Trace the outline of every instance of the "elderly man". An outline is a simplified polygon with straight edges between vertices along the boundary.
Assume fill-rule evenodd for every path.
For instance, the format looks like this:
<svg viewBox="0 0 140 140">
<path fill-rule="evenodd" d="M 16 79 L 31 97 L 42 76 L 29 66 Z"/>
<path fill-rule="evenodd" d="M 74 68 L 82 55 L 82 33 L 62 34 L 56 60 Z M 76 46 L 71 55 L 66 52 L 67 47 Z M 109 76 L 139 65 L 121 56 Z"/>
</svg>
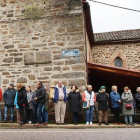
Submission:
<svg viewBox="0 0 140 140">
<path fill-rule="evenodd" d="M 59 80 L 58 83 L 54 89 L 54 96 L 55 110 L 55 116 L 56 124 L 59 125 L 59 124 L 66 125 L 66 123 L 64 123 L 65 114 L 66 108 L 67 97 L 66 92 L 66 87 L 61 83 L 63 82 Z"/>
</svg>

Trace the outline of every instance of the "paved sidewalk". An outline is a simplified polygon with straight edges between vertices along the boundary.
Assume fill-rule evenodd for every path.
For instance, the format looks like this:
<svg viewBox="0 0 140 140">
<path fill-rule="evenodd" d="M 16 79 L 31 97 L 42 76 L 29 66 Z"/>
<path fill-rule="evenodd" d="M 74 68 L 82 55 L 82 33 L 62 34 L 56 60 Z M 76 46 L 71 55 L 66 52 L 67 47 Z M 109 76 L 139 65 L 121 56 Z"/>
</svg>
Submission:
<svg viewBox="0 0 140 140">
<path fill-rule="evenodd" d="M 93 125 L 80 124 L 76 125 L 72 124 L 62 125 L 51 124 L 45 125 L 41 125 L 39 128 L 59 128 L 74 129 L 79 129 L 94 128 L 140 128 L 140 125 L 131 126 L 131 125 L 126 126 L 125 124 L 119 125 L 115 125 L 112 123 L 109 124 L 111 125 L 104 125 L 104 124 L 103 122 L 101 126 L 98 125 L 98 123 L 93 123 Z M 28 129 L 37 128 L 39 127 L 37 127 L 32 124 L 25 124 L 21 126 L 19 124 L 15 123 L 0 123 L 0 129 L 7 128 L 16 128 L 14 129 L 19 128 L 26 128 Z"/>
</svg>

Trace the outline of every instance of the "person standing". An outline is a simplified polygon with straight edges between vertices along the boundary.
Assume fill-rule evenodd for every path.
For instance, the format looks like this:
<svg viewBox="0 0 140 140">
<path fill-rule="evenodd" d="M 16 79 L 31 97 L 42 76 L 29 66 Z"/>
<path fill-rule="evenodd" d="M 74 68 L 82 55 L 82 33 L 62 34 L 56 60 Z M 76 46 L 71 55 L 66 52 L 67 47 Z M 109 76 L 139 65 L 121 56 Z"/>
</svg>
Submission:
<svg viewBox="0 0 140 140">
<path fill-rule="evenodd" d="M 47 91 L 46 93 L 46 100 L 44 106 L 43 114 L 44 116 L 43 125 L 47 125 L 48 123 L 48 112 L 49 100 L 49 96 Z"/>
<path fill-rule="evenodd" d="M 95 94 L 92 90 L 92 86 L 90 84 L 89 86 L 88 84 L 87 89 L 83 94 L 82 98 L 84 102 L 90 101 L 89 102 L 89 107 L 86 111 L 86 123 L 88 126 L 89 122 L 91 126 L 92 125 L 93 119 L 94 104 L 96 102 L 96 98 Z"/>
<path fill-rule="evenodd" d="M 114 113 L 114 117 L 115 125 L 119 125 L 122 123 L 119 122 L 120 118 L 119 120 L 120 116 L 120 109 L 121 99 L 120 95 L 117 91 L 117 86 L 112 86 L 112 92 L 110 94 L 111 103 L 113 112 Z"/>
<path fill-rule="evenodd" d="M 130 92 L 128 87 L 124 87 L 124 92 L 121 97 L 122 99 L 122 113 L 124 116 L 125 122 L 127 126 L 130 122 L 130 125 L 134 126 L 134 124 L 132 122 L 132 115 L 134 115 L 134 110 L 132 101 L 133 99 L 132 93 Z M 129 122 L 128 120 L 129 117 Z"/>
<path fill-rule="evenodd" d="M 63 124 L 61 125 L 66 125 L 66 123 L 64 123 L 65 114 L 66 110 L 66 104 L 67 100 L 66 87 L 61 83 L 63 82 L 59 80 L 57 85 L 56 86 L 55 88 L 54 86 L 54 98 L 55 112 L 55 116 L 56 124 L 58 125 Z"/>
<path fill-rule="evenodd" d="M 3 99 L 5 103 L 4 110 L 4 123 L 7 123 L 7 115 L 9 108 L 10 110 L 10 122 L 13 123 L 14 109 L 14 101 L 16 93 L 16 90 L 14 88 L 14 84 L 12 83 L 10 83 L 8 89 L 6 90 L 5 91 L 3 95 Z"/>
<path fill-rule="evenodd" d="M 27 94 L 24 86 L 20 83 L 18 84 L 17 85 L 17 91 L 18 89 L 17 98 L 17 104 L 19 108 L 20 116 L 20 120 L 21 118 L 20 124 L 24 124 L 27 123 L 26 117 L 26 113 L 25 109 L 28 103 L 27 100 Z"/>
<path fill-rule="evenodd" d="M 102 118 L 104 116 L 105 125 L 109 125 L 107 117 L 108 107 L 109 94 L 108 96 L 106 92 L 106 87 L 105 86 L 101 86 L 100 90 L 99 91 L 99 92 L 96 97 L 96 101 L 98 102 L 99 118 L 99 126 L 101 126 Z"/>
<path fill-rule="evenodd" d="M 33 118 L 34 122 L 32 123 L 36 124 L 37 122 L 37 107 L 38 104 L 35 99 L 34 101 L 35 96 L 36 97 L 37 88 L 36 88 L 34 93 L 33 94 L 32 98 L 33 108 L 33 114 L 34 120 Z"/>
<path fill-rule="evenodd" d="M 2 99 L 2 89 L 0 87 L 0 102 Z M 1 105 L 0 108 L 0 122 L 2 122 L 1 109 Z"/>
<path fill-rule="evenodd" d="M 37 103 L 37 117 L 38 115 L 37 119 L 37 123 L 33 125 L 38 127 L 41 125 L 39 124 L 46 123 L 41 121 L 44 120 L 44 117 L 42 109 L 43 111 L 43 107 L 46 101 L 46 90 L 41 81 L 39 81 L 39 83 L 38 81 L 36 86 L 37 88 L 36 93 L 36 97 L 34 99 Z"/>
<path fill-rule="evenodd" d="M 70 105 L 70 110 L 73 114 L 73 118 L 75 126 L 76 125 L 78 125 L 78 113 L 81 109 L 81 102 L 82 100 L 81 95 L 79 91 L 77 86 L 73 85 L 72 87 L 71 85 L 71 91 L 68 96 L 68 101 Z"/>
<path fill-rule="evenodd" d="M 136 91 L 137 91 L 135 95 L 136 105 L 136 106 L 140 112 L 140 87 L 137 87 Z"/>
<path fill-rule="evenodd" d="M 26 86 L 27 95 L 27 99 L 28 103 L 26 110 L 26 114 L 28 123 L 32 124 L 30 123 L 32 123 L 32 118 L 33 114 L 32 116 L 33 105 L 32 100 L 33 92 L 31 91 L 31 87 L 30 86 Z"/>
</svg>

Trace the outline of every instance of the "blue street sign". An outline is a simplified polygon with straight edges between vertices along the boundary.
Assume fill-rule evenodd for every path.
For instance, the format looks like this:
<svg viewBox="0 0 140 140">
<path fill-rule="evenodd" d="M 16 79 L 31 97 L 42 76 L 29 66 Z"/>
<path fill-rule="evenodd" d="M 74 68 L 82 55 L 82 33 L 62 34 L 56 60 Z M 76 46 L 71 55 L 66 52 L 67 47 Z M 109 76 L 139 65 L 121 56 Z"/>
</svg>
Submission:
<svg viewBox="0 0 140 140">
<path fill-rule="evenodd" d="M 79 56 L 80 54 L 79 53 L 79 49 L 74 49 L 76 50 L 63 50 L 61 51 L 62 55 L 62 57 L 68 57 L 75 56 Z"/>
</svg>

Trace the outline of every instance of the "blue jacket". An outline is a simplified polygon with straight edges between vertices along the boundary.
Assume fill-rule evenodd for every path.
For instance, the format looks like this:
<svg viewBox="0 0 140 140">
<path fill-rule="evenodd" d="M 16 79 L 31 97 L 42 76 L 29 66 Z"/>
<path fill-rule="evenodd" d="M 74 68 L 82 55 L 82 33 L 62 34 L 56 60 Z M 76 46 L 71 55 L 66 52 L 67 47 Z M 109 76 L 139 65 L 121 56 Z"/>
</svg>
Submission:
<svg viewBox="0 0 140 140">
<path fill-rule="evenodd" d="M 113 90 L 110 94 L 111 101 L 112 107 L 113 108 L 118 108 L 120 105 L 121 104 L 117 101 L 121 100 L 120 94 L 117 92 L 117 95 Z"/>
<path fill-rule="evenodd" d="M 16 107 L 16 109 L 19 109 L 19 107 L 17 103 L 17 100 L 18 92 L 16 92 L 15 101 L 14 99 L 14 104 Z"/>
<path fill-rule="evenodd" d="M 59 92 L 57 87 L 58 86 L 54 87 L 54 102 L 57 103 L 59 99 Z M 63 89 L 64 95 L 64 102 L 68 101 L 67 100 L 66 87 L 64 85 Z"/>
</svg>

